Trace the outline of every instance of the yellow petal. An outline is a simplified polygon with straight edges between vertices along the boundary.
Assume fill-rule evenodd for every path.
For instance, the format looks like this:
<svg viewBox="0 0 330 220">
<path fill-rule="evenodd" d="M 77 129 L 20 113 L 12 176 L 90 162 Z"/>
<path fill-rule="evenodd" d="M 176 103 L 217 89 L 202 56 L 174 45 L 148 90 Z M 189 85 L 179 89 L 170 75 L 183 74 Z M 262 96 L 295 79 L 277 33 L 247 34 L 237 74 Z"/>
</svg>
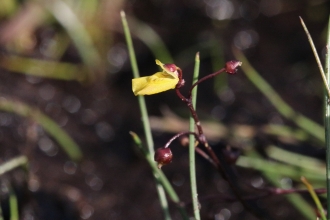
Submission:
<svg viewBox="0 0 330 220">
<path fill-rule="evenodd" d="M 154 74 L 155 75 L 132 79 L 132 89 L 135 95 L 150 95 L 158 93 L 169 90 L 170 89 L 174 89 L 177 84 L 179 80 L 177 76 L 173 77 L 173 76 L 163 72 L 158 72 Z"/>
<path fill-rule="evenodd" d="M 176 71 L 173 72 L 164 67 L 164 64 L 160 61 L 157 59 L 156 60 L 156 64 L 160 66 L 164 72 L 168 73 L 170 75 L 175 78 L 177 78 L 178 74 L 178 72 Z"/>
<path fill-rule="evenodd" d="M 157 59 L 155 60 L 157 65 L 159 65 L 163 70 L 163 66 L 164 64 L 162 62 Z"/>
</svg>

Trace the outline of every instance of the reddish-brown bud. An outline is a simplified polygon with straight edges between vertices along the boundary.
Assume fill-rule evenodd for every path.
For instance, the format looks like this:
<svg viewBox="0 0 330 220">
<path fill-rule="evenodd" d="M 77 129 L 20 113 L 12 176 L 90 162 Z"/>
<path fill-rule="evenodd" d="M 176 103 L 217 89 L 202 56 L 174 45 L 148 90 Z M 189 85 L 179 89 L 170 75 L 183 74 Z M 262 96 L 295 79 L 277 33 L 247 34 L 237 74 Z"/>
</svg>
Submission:
<svg viewBox="0 0 330 220">
<path fill-rule="evenodd" d="M 188 147 L 189 145 L 189 138 L 186 136 L 184 136 L 179 139 L 182 146 L 184 147 Z"/>
<path fill-rule="evenodd" d="M 158 163 L 158 167 L 159 169 L 164 165 L 166 165 L 172 162 L 172 158 L 173 156 L 171 151 L 170 148 L 161 148 L 157 149 L 154 156 L 154 160 Z"/>
<path fill-rule="evenodd" d="M 164 64 L 164 67 L 165 69 L 170 71 L 171 72 L 175 72 L 177 70 L 177 66 L 174 64 Z"/>
<path fill-rule="evenodd" d="M 242 65 L 242 62 L 234 60 L 230 61 L 228 61 L 225 66 L 225 71 L 229 74 L 235 74 L 237 71 L 237 67 Z"/>
</svg>

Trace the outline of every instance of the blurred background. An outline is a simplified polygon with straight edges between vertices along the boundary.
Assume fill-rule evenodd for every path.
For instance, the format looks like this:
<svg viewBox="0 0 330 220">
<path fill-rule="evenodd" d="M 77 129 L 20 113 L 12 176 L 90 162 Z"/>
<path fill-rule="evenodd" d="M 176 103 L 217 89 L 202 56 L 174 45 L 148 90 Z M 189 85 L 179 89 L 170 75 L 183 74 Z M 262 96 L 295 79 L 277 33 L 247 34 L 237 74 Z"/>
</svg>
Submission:
<svg viewBox="0 0 330 220">
<path fill-rule="evenodd" d="M 298 112 L 319 124 L 323 125 L 323 84 L 316 63 L 298 16 L 303 18 L 313 38 L 320 57 L 324 62 L 327 25 L 329 14 L 329 1 L 323 0 L 202 0 L 163 1 L 155 0 L 0 0 L 0 160 L 1 164 L 23 154 L 28 160 L 28 172 L 18 168 L 0 176 L 1 190 L 0 194 L 3 219 L 9 219 L 11 192 L 15 192 L 20 219 L 163 219 L 151 170 L 131 139 L 128 131 L 134 131 L 143 139 L 143 131 L 137 99 L 131 91 L 132 74 L 119 11 L 124 10 L 127 16 L 141 76 L 150 75 L 158 71 L 155 58 L 165 63 L 174 63 L 182 69 L 186 85 L 181 92 L 187 92 L 191 81 L 196 51 L 201 53 L 201 77 L 220 69 L 227 60 L 237 59 L 232 50 L 238 50 L 245 54 L 250 63 L 294 111 Z M 308 155 L 306 161 L 317 161 L 316 170 L 323 172 L 325 155 L 323 141 L 305 134 L 294 121 L 284 117 L 244 74 L 241 68 L 235 76 L 221 75 L 198 86 L 197 111 L 205 128 L 207 137 L 217 152 L 229 144 L 248 160 L 252 152 L 258 152 L 261 162 L 279 162 L 288 151 L 295 154 L 290 159 Z M 245 210 L 237 200 L 223 199 L 230 191 L 228 184 L 221 177 L 203 158 L 197 157 L 198 192 L 200 197 L 202 219 L 258 219 Z M 175 133 L 188 130 L 189 111 L 176 95 L 174 89 L 164 93 L 146 97 L 147 105 L 156 148 L 162 147 Z M 188 151 L 176 141 L 172 146 L 174 156 L 173 163 L 163 168 L 191 216 Z M 267 212 L 274 219 L 307 219 L 308 214 L 303 214 L 283 194 L 257 199 L 258 208 Z M 260 170 L 265 164 L 250 170 L 242 159 L 236 171 L 241 180 L 258 188 L 275 185 Z M 267 173 L 276 178 L 279 187 L 287 189 L 299 186 L 300 173 L 289 174 Z M 307 194 L 303 194 L 304 201 L 310 202 L 309 215 L 314 216 L 313 204 Z M 182 219 L 174 205 L 170 204 L 173 219 Z M 320 175 L 314 186 L 324 187 L 325 176 Z M 270 125 L 276 125 L 280 132 L 269 132 Z M 278 152 L 278 158 L 270 158 L 270 151 Z M 276 169 L 278 173 L 286 169 Z"/>
</svg>

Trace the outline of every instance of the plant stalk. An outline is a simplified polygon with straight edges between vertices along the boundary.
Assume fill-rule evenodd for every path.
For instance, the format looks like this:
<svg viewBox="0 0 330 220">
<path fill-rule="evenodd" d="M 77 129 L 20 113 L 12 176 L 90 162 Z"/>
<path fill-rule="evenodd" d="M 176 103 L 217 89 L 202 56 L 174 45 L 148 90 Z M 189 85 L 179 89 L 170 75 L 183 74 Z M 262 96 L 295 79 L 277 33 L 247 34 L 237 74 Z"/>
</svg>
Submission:
<svg viewBox="0 0 330 220">
<path fill-rule="evenodd" d="M 327 219 L 330 220 L 330 169 L 330 137 L 329 133 L 330 127 L 330 111 L 329 96 L 325 95 L 324 97 L 325 111 L 325 136 L 326 156 L 326 171 L 327 199 Z M 327 83 L 328 86 L 330 82 L 330 58 L 329 54 L 330 38 L 330 16 L 329 18 L 328 28 L 327 37 L 327 46 L 326 60 L 325 71 Z"/>
<path fill-rule="evenodd" d="M 147 159 L 153 160 L 154 150 L 154 145 L 152 137 L 151 130 L 148 117 L 148 114 L 145 101 L 144 96 L 139 96 L 138 99 L 139 104 L 146 138 L 149 156 Z M 121 15 L 124 31 L 125 36 L 128 48 L 133 74 L 134 78 L 140 77 L 139 76 L 139 72 L 138 68 L 134 49 L 132 40 L 125 13 L 124 11 L 121 11 Z M 156 187 L 158 195 L 160 200 L 160 204 L 162 208 L 164 215 L 164 219 L 169 220 L 171 219 L 168 204 L 163 186 L 160 184 L 159 175 L 153 170 L 154 177 L 156 180 Z"/>
<path fill-rule="evenodd" d="M 190 135 L 189 138 L 189 157 L 190 179 L 191 189 L 193 208 L 194 216 L 196 220 L 200 220 L 200 216 L 199 205 L 197 189 L 196 173 L 195 154 L 195 140 L 196 140 L 194 136 Z M 195 60 L 195 65 L 193 77 L 193 84 L 198 81 L 200 63 L 199 51 L 196 55 Z M 194 109 L 196 109 L 197 91 L 197 86 L 192 92 L 192 97 L 191 102 Z M 193 117 L 190 117 L 189 122 L 189 131 L 191 132 L 195 132 L 195 122 Z"/>
</svg>

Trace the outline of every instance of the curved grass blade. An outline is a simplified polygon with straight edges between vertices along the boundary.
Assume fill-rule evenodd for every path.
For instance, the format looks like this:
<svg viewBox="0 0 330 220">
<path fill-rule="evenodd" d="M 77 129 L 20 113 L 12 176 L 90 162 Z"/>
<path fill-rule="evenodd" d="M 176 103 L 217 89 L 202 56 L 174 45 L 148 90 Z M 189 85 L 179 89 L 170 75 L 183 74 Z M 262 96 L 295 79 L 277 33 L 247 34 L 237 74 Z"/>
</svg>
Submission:
<svg viewBox="0 0 330 220">
<path fill-rule="evenodd" d="M 4 68 L 10 71 L 15 72 L 31 75 L 39 77 L 56 79 L 63 80 L 72 80 L 85 81 L 88 75 L 88 72 L 85 65 L 78 65 L 71 63 L 58 62 L 56 61 L 42 60 L 30 58 L 15 56 L 5 56 L 0 59 L 0 67 Z"/>
<path fill-rule="evenodd" d="M 262 92 L 279 112 L 281 114 L 286 118 L 293 122 L 302 129 L 306 131 L 311 136 L 317 139 L 323 143 L 325 142 L 324 133 L 324 128 L 320 125 L 308 118 L 298 113 L 287 104 L 265 79 L 263 79 L 259 73 L 253 68 L 244 55 L 240 50 L 234 49 L 233 52 L 236 58 L 244 63 L 241 67 L 244 72 L 250 81 Z"/>
<path fill-rule="evenodd" d="M 263 176 L 269 180 L 273 185 L 277 187 L 281 187 L 279 180 L 284 176 L 295 177 L 295 179 L 299 179 L 302 175 L 296 172 L 300 169 L 295 169 L 290 166 L 278 163 L 270 163 L 262 158 L 258 153 L 254 152 L 249 152 L 248 156 L 240 156 L 237 162 L 238 166 L 248 167 L 256 169 L 262 172 Z M 304 200 L 301 195 L 297 194 L 290 194 L 286 196 L 286 197 L 291 204 L 304 216 L 308 219 L 315 219 L 314 211 L 309 204 L 309 203 Z M 324 178 L 321 176 L 318 180 L 324 182 Z M 309 176 L 312 178 L 316 176 L 311 173 Z"/>
<path fill-rule="evenodd" d="M 327 210 L 328 216 L 327 214 L 327 219 L 330 220 L 330 133 L 329 135 L 330 129 L 330 108 L 329 99 L 330 97 L 325 96 L 324 98 L 325 108 L 325 116 L 324 121 L 325 119 L 325 125 L 326 153 L 326 169 L 327 189 Z M 330 80 L 330 58 L 329 54 L 330 40 L 330 16 L 329 18 L 328 24 L 327 41 L 326 66 L 325 68 L 326 72 L 326 77 L 327 83 L 329 86 Z"/>
<path fill-rule="evenodd" d="M 19 213 L 18 202 L 16 194 L 11 186 L 9 186 L 9 199 L 10 215 L 10 220 L 19 220 Z"/>
<path fill-rule="evenodd" d="M 301 181 L 304 183 L 308 190 L 316 205 L 321 216 L 322 220 L 326 220 L 326 216 L 322 205 L 321 204 L 321 203 L 318 197 L 315 192 L 313 187 L 308 181 L 305 177 L 301 177 Z"/>
<path fill-rule="evenodd" d="M 69 135 L 55 122 L 50 118 L 41 112 L 39 109 L 31 107 L 28 105 L 18 101 L 14 101 L 8 100 L 4 98 L 0 98 L 0 110 L 1 110 L 17 114 L 23 117 L 26 117 L 31 119 L 38 123 L 49 135 L 55 139 L 72 160 L 79 161 L 82 157 L 82 153 L 79 148 L 79 147 Z"/>
<path fill-rule="evenodd" d="M 83 61 L 89 68 L 90 72 L 89 76 L 89 80 L 92 81 L 96 79 L 97 75 L 94 75 L 98 72 L 94 71 L 101 67 L 101 57 L 98 52 L 94 45 L 91 37 L 84 25 L 79 19 L 72 8 L 65 2 L 61 0 L 56 0 L 45 3 L 39 1 L 55 18 L 65 29 L 73 41 L 78 51 L 81 56 Z"/>
<path fill-rule="evenodd" d="M 21 166 L 27 166 L 28 164 L 28 158 L 25 156 L 18 156 L 0 165 L 0 176 L 8 172 Z"/>
</svg>

